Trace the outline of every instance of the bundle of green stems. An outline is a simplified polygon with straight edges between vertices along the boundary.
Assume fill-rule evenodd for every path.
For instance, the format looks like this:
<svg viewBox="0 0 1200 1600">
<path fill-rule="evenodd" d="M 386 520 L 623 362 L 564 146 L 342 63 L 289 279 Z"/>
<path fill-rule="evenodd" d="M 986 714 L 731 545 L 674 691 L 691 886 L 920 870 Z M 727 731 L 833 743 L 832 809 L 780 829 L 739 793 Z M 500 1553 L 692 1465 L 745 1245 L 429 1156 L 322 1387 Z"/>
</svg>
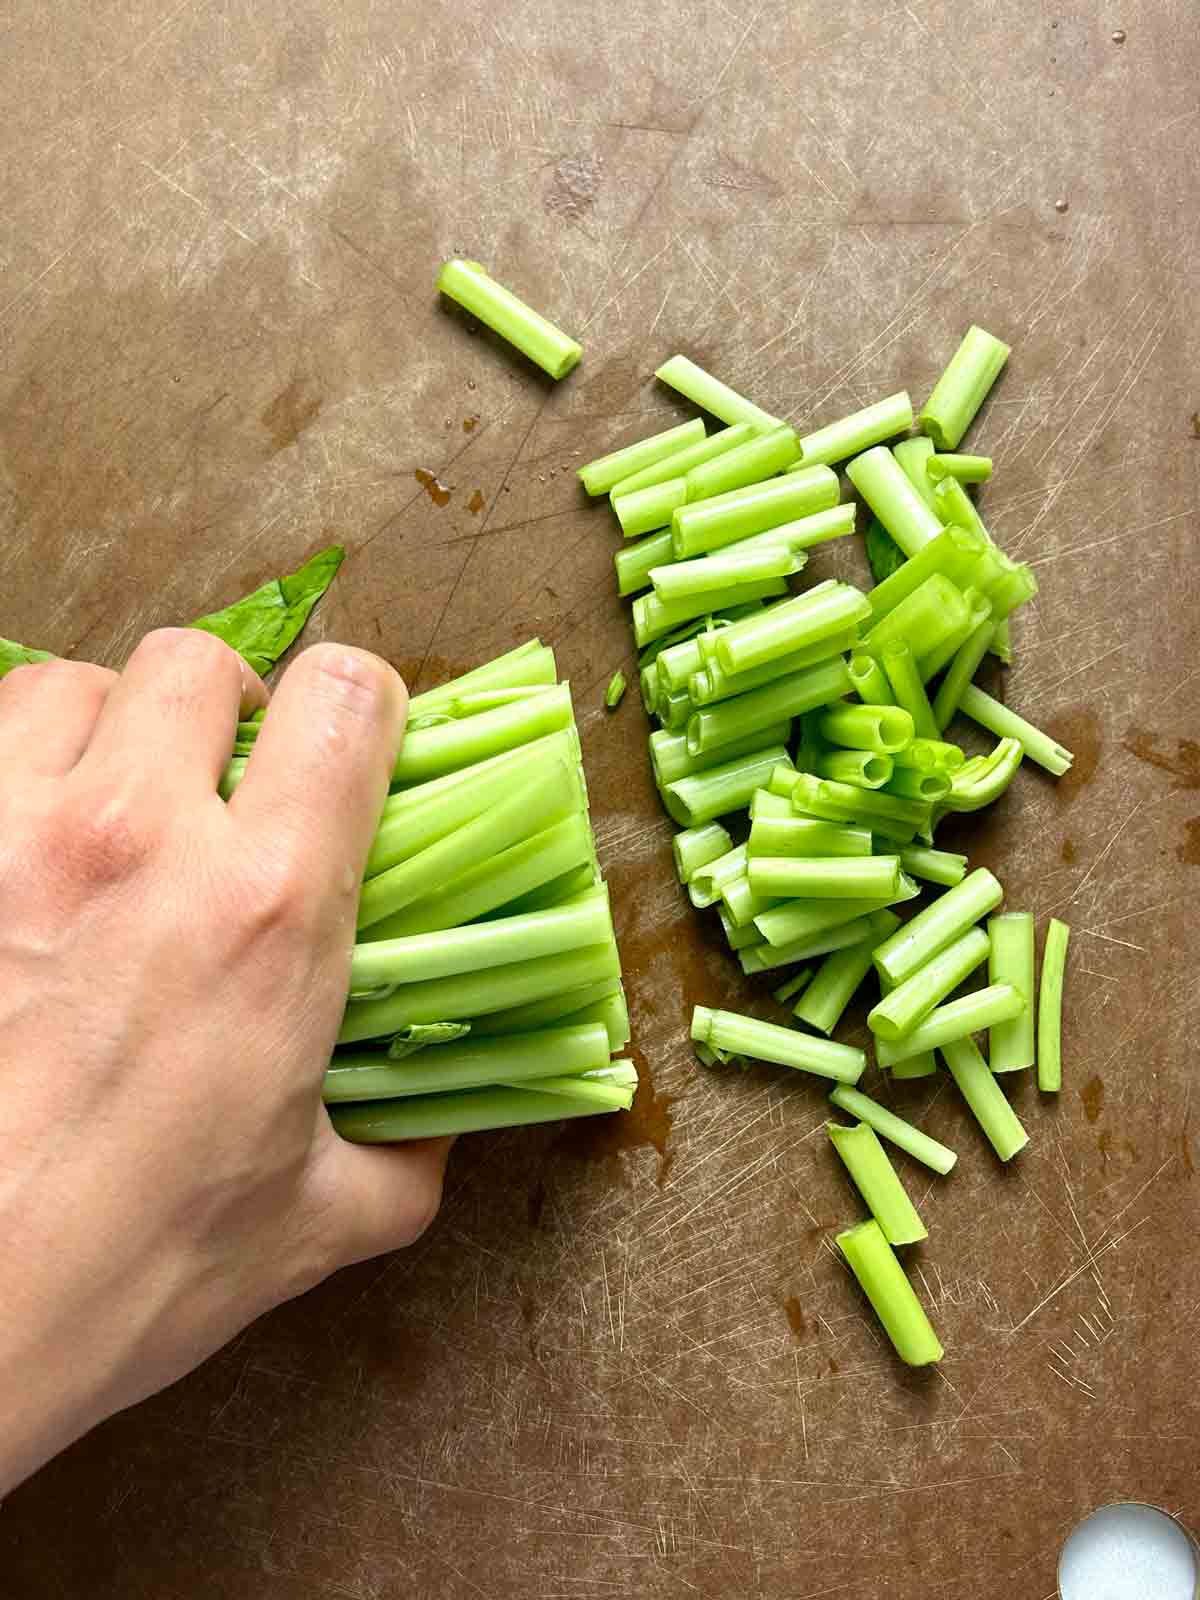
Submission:
<svg viewBox="0 0 1200 1600">
<path fill-rule="evenodd" d="M 746 974 L 775 973 L 775 1000 L 792 1010 L 789 1026 L 698 1005 L 692 1028 L 697 1055 L 709 1066 L 753 1059 L 840 1081 L 831 1099 L 857 1121 L 830 1127 L 831 1140 L 873 1219 L 837 1240 L 904 1361 L 937 1361 L 942 1350 L 894 1252 L 926 1234 L 880 1139 L 945 1174 L 955 1154 L 857 1089 L 868 1055 L 832 1039 L 854 995 L 873 977 L 879 991 L 866 1019 L 876 1067 L 897 1082 L 935 1074 L 939 1053 L 998 1158 L 1008 1160 L 1027 1142 L 999 1076 L 1036 1065 L 1043 1090 L 1060 1086 L 1059 1022 L 1067 930 L 1055 922 L 1043 960 L 1041 1026 L 1035 1020 L 1033 915 L 1000 910 L 1004 889 L 990 872 L 933 843 L 942 818 L 998 800 L 1025 759 L 1058 776 L 1070 767 L 1071 753 L 973 682 L 989 652 L 1010 658 L 1009 618 L 1037 592 L 1032 573 L 996 547 L 968 490 L 991 479 L 991 458 L 955 452 L 1009 354 L 1001 340 L 972 327 L 921 412 L 916 436 L 908 394 L 893 395 L 849 416 L 801 433 L 678 356 L 659 369 L 658 377 L 727 425 L 708 435 L 669 430 L 639 445 L 636 470 L 623 482 L 602 475 L 627 541 L 615 557 L 619 593 L 632 599 L 644 705 L 662 726 L 650 736 L 651 765 L 665 808 L 680 828 L 672 846 L 676 873 L 696 907 L 716 909 L 727 944 Z M 823 544 L 854 532 L 854 506 L 839 502 L 839 464 L 896 556 L 869 592 L 835 579 L 807 582 Z M 998 741 L 972 756 L 948 732 L 961 717 Z M 974 1042 L 986 1030 L 990 1061 Z"/>
</svg>

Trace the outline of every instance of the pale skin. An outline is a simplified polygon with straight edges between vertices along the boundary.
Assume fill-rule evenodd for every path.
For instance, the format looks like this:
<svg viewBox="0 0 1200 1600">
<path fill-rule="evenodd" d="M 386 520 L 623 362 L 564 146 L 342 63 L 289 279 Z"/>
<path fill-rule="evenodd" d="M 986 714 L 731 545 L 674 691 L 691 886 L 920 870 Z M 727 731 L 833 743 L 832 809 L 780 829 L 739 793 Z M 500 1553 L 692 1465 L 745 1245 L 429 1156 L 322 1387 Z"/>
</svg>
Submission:
<svg viewBox="0 0 1200 1600">
<path fill-rule="evenodd" d="M 449 1140 L 378 1149 L 352 1148 L 336 1138 L 321 1103 L 320 1086 L 346 997 L 358 884 L 402 735 L 408 700 L 402 680 L 380 659 L 347 647 L 322 644 L 302 653 L 281 677 L 244 780 L 227 806 L 216 794 L 239 714 L 267 704 L 265 687 L 225 644 L 197 630 L 165 630 L 146 636 L 121 674 L 64 660 L 19 668 L 0 682 L 0 1304 L 0 1495 L 101 1420 L 180 1378 L 255 1318 L 347 1264 L 413 1243 L 439 1205 Z"/>
</svg>

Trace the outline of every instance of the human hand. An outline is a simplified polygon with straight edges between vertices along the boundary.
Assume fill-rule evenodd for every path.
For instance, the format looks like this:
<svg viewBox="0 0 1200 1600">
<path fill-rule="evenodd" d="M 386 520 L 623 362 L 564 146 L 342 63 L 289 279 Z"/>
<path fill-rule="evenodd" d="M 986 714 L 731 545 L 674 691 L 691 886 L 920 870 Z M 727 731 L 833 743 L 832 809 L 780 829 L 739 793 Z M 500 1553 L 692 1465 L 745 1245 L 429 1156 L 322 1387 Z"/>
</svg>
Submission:
<svg viewBox="0 0 1200 1600">
<path fill-rule="evenodd" d="M 263 685 L 227 646 L 201 631 L 166 630 L 146 636 L 121 674 L 62 660 L 18 668 L 0 686 L 0 1198 L 0 1493 L 101 1419 L 176 1380 L 264 1311 L 314 1285 L 339 1266 L 413 1242 L 436 1213 L 449 1140 L 373 1150 L 339 1141 L 321 1104 L 321 1085 L 346 999 L 359 882 L 402 734 L 408 695 L 393 669 L 367 653 L 327 644 L 305 651 L 283 675 L 242 781 L 228 805 L 216 795 L 239 715 L 267 703 Z"/>
</svg>

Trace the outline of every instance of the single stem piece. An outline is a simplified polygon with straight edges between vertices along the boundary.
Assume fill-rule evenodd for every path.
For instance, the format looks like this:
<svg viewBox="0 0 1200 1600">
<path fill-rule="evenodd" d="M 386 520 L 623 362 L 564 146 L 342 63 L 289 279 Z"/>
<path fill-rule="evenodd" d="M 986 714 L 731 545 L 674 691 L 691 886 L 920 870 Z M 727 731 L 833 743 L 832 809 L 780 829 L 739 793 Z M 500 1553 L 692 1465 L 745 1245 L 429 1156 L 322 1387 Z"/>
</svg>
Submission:
<svg viewBox="0 0 1200 1600">
<path fill-rule="evenodd" d="M 971 325 L 936 385 L 919 416 L 920 430 L 932 439 L 939 451 L 952 451 L 956 449 L 1008 358 L 1010 347 L 980 327 Z"/>
<path fill-rule="evenodd" d="M 344 1139 L 357 1143 L 388 1143 L 527 1125 L 630 1109 L 634 1090 L 614 1087 L 586 1099 L 535 1090 L 494 1086 L 471 1090 L 331 1107 L 329 1114 L 336 1132 Z"/>
<path fill-rule="evenodd" d="M 795 430 L 786 425 L 759 434 L 730 451 L 691 469 L 686 475 L 688 503 L 701 501 L 769 479 L 799 460 L 799 446 Z"/>
<path fill-rule="evenodd" d="M 695 441 L 666 457 L 631 474 L 612 485 L 609 492 L 613 500 L 641 489 L 648 488 L 676 477 L 684 477 L 693 468 L 722 455 L 755 437 L 756 429 L 751 423 L 742 423 L 718 431 L 707 437 L 692 435 Z"/>
<path fill-rule="evenodd" d="M 678 692 L 663 693 L 660 688 L 656 701 L 656 713 L 665 729 L 670 732 L 677 732 L 685 730 L 689 719 L 695 708 L 686 689 Z"/>
<path fill-rule="evenodd" d="M 885 440 L 906 432 L 911 427 L 913 416 L 910 398 L 906 391 L 901 391 L 805 436 L 800 441 L 800 463 L 804 466 L 836 463 L 856 455 Z"/>
<path fill-rule="evenodd" d="M 716 496 L 710 501 L 681 505 L 672 513 L 671 522 L 675 555 L 680 559 L 703 554 L 837 505 L 839 497 L 838 476 L 827 467 L 814 467 Z"/>
<path fill-rule="evenodd" d="M 812 898 L 793 900 L 773 906 L 757 915 L 754 920 L 767 942 L 780 950 L 823 933 L 832 928 L 869 918 L 887 909 L 882 899 L 838 900 Z M 884 920 L 864 928 L 860 938 L 865 938 L 869 932 L 878 930 L 875 945 L 890 935 L 890 924 Z M 890 902 L 899 903 L 908 896 L 902 894 Z"/>
<path fill-rule="evenodd" d="M 1021 1070 L 1033 1066 L 1036 1058 L 1035 1004 L 1035 930 L 1033 913 L 1027 912 L 1006 912 L 989 918 L 988 933 L 991 943 L 988 968 L 990 984 L 1014 986 L 1026 1002 L 1022 1011 L 992 1027 L 989 1042 L 989 1063 L 993 1073 Z"/>
<path fill-rule="evenodd" d="M 863 750 L 837 749 L 816 756 L 805 765 L 818 776 L 865 789 L 881 789 L 893 778 L 893 765 L 891 756 L 873 754 Z"/>
<path fill-rule="evenodd" d="M 536 639 L 532 639 L 499 657 L 442 685 L 412 696 L 409 703 L 409 717 L 414 719 L 444 710 L 447 704 L 467 693 L 492 689 L 526 686 L 550 686 L 557 683 L 558 674 L 553 651 Z"/>
<path fill-rule="evenodd" d="M 655 376 L 713 416 L 730 425 L 747 422 L 760 429 L 778 427 L 780 420 L 750 402 L 684 356 L 675 355 L 657 369 Z"/>
<path fill-rule="evenodd" d="M 910 715 L 915 736 L 924 739 L 936 739 L 939 731 L 909 641 L 904 638 L 891 638 L 882 649 L 882 666 L 897 705 Z"/>
<path fill-rule="evenodd" d="M 629 1042 L 631 1035 L 628 1005 L 622 988 L 618 985 L 615 990 L 567 1014 L 561 1019 L 564 1026 L 582 1026 L 587 1024 L 598 1023 L 604 1027 L 608 1038 L 610 1054 L 623 1049 Z M 472 1024 L 472 1033 L 480 1037 L 482 1031 L 478 1023 Z"/>
<path fill-rule="evenodd" d="M 827 1035 L 831 1035 L 850 1001 L 871 970 L 873 947 L 899 925 L 899 919 L 889 912 L 880 910 L 871 931 L 861 942 L 828 955 L 816 972 L 809 987 L 792 1013 L 797 1019 Z"/>
<path fill-rule="evenodd" d="M 893 1081 L 911 1080 L 935 1075 L 937 1069 L 935 1053 L 931 1050 L 925 1050 L 892 1065 L 890 1074 Z"/>
<path fill-rule="evenodd" d="M 904 871 L 913 877 L 948 887 L 952 887 L 962 882 L 967 871 L 967 857 L 962 855 L 917 845 L 903 845 L 896 847 L 888 845 L 887 848 L 895 848 Z"/>
<path fill-rule="evenodd" d="M 953 774 L 950 792 L 941 803 L 943 809 L 960 812 L 973 811 L 993 802 L 1009 787 L 1019 768 L 1024 749 L 1017 739 L 1007 738 L 1001 740 L 988 756 L 974 758 Z"/>
<path fill-rule="evenodd" d="M 893 757 L 896 768 L 927 772 L 942 772 L 953 774 L 965 764 L 965 754 L 959 746 L 940 740 L 924 738 L 914 738 L 912 742 Z"/>
<path fill-rule="evenodd" d="M 884 786 L 887 792 L 898 796 L 936 803 L 945 797 L 952 789 L 951 775 L 942 770 L 920 771 L 910 768 L 903 768 L 895 771 Z"/>
<path fill-rule="evenodd" d="M 932 440 L 923 435 L 899 441 L 892 449 L 894 457 L 918 494 L 930 509 L 936 511 L 933 495 L 933 485 L 927 471 L 928 462 L 934 453 L 935 448 Z"/>
<path fill-rule="evenodd" d="M 970 612 L 961 590 L 942 574 L 933 574 L 871 627 L 862 642 L 862 650 L 879 658 L 889 643 L 902 639 L 909 644 L 915 657 L 924 657 L 937 648 L 945 638 L 959 629 L 970 618 Z"/>
<path fill-rule="evenodd" d="M 640 595 L 634 600 L 632 608 L 635 641 L 639 648 L 669 633 L 682 623 L 747 602 L 773 598 L 787 593 L 786 582 L 778 577 L 751 582 L 741 583 L 688 596 L 668 603 L 662 601 L 653 593 Z"/>
<path fill-rule="evenodd" d="M 620 596 L 630 596 L 651 585 L 650 572 L 671 562 L 675 558 L 670 527 L 664 527 L 660 532 L 653 533 L 633 544 L 624 546 L 614 554 L 614 564 Z"/>
<path fill-rule="evenodd" d="M 615 941 L 454 976 L 400 985 L 392 995 L 374 1000 L 352 1001 L 347 1007 L 337 1041 L 340 1045 L 389 1035 L 412 1024 L 467 1019 L 539 1000 L 604 979 L 619 980 L 620 966 Z"/>
<path fill-rule="evenodd" d="M 988 936 L 981 928 L 972 928 L 903 981 L 892 987 L 868 1015 L 868 1027 L 880 1038 L 895 1042 L 908 1034 L 920 1023 L 973 971 L 987 958 L 990 949 Z"/>
<path fill-rule="evenodd" d="M 719 899 L 726 884 L 745 876 L 748 854 L 746 844 L 731 845 L 723 854 L 695 872 L 688 886 L 694 891 L 691 897 L 699 909 L 713 904 Z"/>
<path fill-rule="evenodd" d="M 756 668 L 734 674 L 728 674 L 713 654 L 709 654 L 703 666 L 688 678 L 688 690 L 694 702 L 699 706 L 726 700 L 841 655 L 857 641 L 857 628 L 827 637 L 806 647 L 773 659 Z"/>
<path fill-rule="evenodd" d="M 722 904 L 736 927 L 742 927 L 752 924 L 759 915 L 776 906 L 778 902 L 771 896 L 758 893 L 751 888 L 748 877 L 744 874 L 724 883 L 721 890 Z"/>
<path fill-rule="evenodd" d="M 929 476 L 934 484 L 949 476 L 961 483 L 981 483 L 990 479 L 993 469 L 993 459 L 986 456 L 954 453 L 932 454 L 925 466 Z"/>
<path fill-rule="evenodd" d="M 856 750 L 887 754 L 899 752 L 911 743 L 914 733 L 912 717 L 902 709 L 848 703 L 825 710 L 817 721 L 821 735 L 832 743 Z"/>
<path fill-rule="evenodd" d="M 732 951 L 736 952 L 766 943 L 752 921 L 744 926 L 738 926 L 726 908 L 722 906 L 717 910 L 728 945 Z"/>
<path fill-rule="evenodd" d="M 784 857 L 866 857 L 872 853 L 872 837 L 869 831 L 793 816 L 789 805 L 787 814 L 778 816 L 753 816 L 747 847 L 748 858 L 765 856 Z M 777 798 L 761 792 L 754 797 L 757 803 L 761 794 L 768 801 Z"/>
<path fill-rule="evenodd" d="M 747 875 L 753 892 L 778 898 L 797 897 L 824 899 L 866 899 L 888 901 L 901 892 L 902 873 L 897 856 L 870 856 L 861 857 L 749 857 Z"/>
<path fill-rule="evenodd" d="M 819 957 L 859 943 L 873 936 L 873 927 L 870 916 L 859 916 L 804 939 L 780 946 L 764 944 L 739 953 L 739 960 L 745 975 L 755 975 Z"/>
<path fill-rule="evenodd" d="M 605 708 L 612 711 L 619 705 L 625 694 L 627 686 L 627 682 L 624 672 L 618 669 L 610 680 L 605 693 Z"/>
<path fill-rule="evenodd" d="M 976 507 L 960 481 L 952 477 L 946 477 L 934 483 L 934 502 L 937 513 L 945 524 L 960 526 L 974 531 L 990 540 L 985 524 Z"/>
<path fill-rule="evenodd" d="M 1060 920 L 1052 917 L 1047 928 L 1043 951 L 1038 1016 L 1037 1061 L 1039 1090 L 1054 1094 L 1060 1091 L 1062 1082 L 1061 1049 L 1061 1018 L 1064 976 L 1070 929 Z"/>
<path fill-rule="evenodd" d="M 769 607 L 720 631 L 712 643 L 717 660 L 727 673 L 743 673 L 834 636 L 841 635 L 870 615 L 868 598 L 853 586 L 829 579 L 805 593 Z"/>
<path fill-rule="evenodd" d="M 380 1051 L 346 1053 L 334 1057 L 324 1077 L 322 1093 L 326 1103 L 395 1098 L 546 1077 L 550 1071 L 559 1076 L 576 1075 L 606 1067 L 610 1058 L 609 1035 L 603 1024 L 591 1023 L 488 1038 L 469 1037 L 450 1043 L 430 1046 L 401 1061 L 392 1061 Z"/>
<path fill-rule="evenodd" d="M 734 546 L 723 552 L 693 560 L 677 562 L 653 568 L 650 575 L 655 594 L 665 603 L 747 583 L 757 583 L 764 579 L 791 576 L 804 565 L 804 557 L 795 555 L 783 544 L 743 552 L 740 546 Z"/>
<path fill-rule="evenodd" d="M 490 757 L 518 747 L 566 727 L 574 721 L 569 688 L 566 684 L 546 689 L 544 693 L 469 718 L 408 732 L 393 771 L 393 785 L 410 786 L 461 771 Z"/>
<path fill-rule="evenodd" d="M 800 772 L 793 782 L 791 793 L 793 808 L 797 813 L 866 827 L 889 838 L 903 835 L 901 842 L 908 842 L 916 831 L 926 825 L 930 816 L 930 807 L 924 803 L 875 791 L 866 791 L 828 779 L 820 779 Z"/>
<path fill-rule="evenodd" d="M 785 542 L 792 551 L 805 551 L 817 545 L 850 535 L 855 531 L 855 508 L 852 502 L 841 504 L 773 526 L 763 533 L 756 534 L 738 542 L 742 548 L 754 548 L 768 542 Z M 802 461 L 798 467 L 806 466 Z"/>
<path fill-rule="evenodd" d="M 863 653 L 853 653 L 850 659 L 848 668 L 852 685 L 860 700 L 868 706 L 879 707 L 894 706 L 895 700 L 882 669 L 874 658 Z"/>
<path fill-rule="evenodd" d="M 879 1067 L 889 1067 L 923 1051 L 939 1048 L 945 1043 L 1020 1016 L 1026 1009 L 1025 996 L 1009 983 L 996 983 L 958 998 L 936 1008 L 917 1026 L 897 1040 L 876 1039 L 876 1057 Z"/>
<path fill-rule="evenodd" d="M 954 1152 L 857 1090 L 840 1086 L 830 1093 L 831 1102 L 840 1109 L 872 1127 L 879 1135 L 943 1176 L 951 1171 L 958 1158 Z"/>
<path fill-rule="evenodd" d="M 781 764 L 791 764 L 785 746 L 768 746 L 762 750 L 730 759 L 705 771 L 696 772 L 667 784 L 662 790 L 663 801 L 671 817 L 682 826 L 693 826 L 747 806 L 755 789 L 765 785 L 774 769 Z"/>
<path fill-rule="evenodd" d="M 989 869 L 979 868 L 914 916 L 875 952 L 875 964 L 891 984 L 900 984 L 952 943 L 1001 902 L 1004 890 Z"/>
<path fill-rule="evenodd" d="M 639 490 L 613 497 L 612 506 L 623 534 L 627 538 L 633 538 L 670 525 L 674 509 L 687 504 L 686 480 L 681 477 L 673 477 Z"/>
<path fill-rule="evenodd" d="M 551 878 L 532 889 L 507 901 L 487 914 L 489 921 L 504 916 L 516 916 L 575 903 L 578 898 L 596 887 L 600 881 L 594 850 L 587 860 Z M 387 924 L 380 924 L 372 933 L 376 933 Z"/>
<path fill-rule="evenodd" d="M 964 690 L 959 701 L 959 710 L 1000 738 L 1013 738 L 1019 741 L 1026 756 L 1056 776 L 1062 776 L 1074 762 L 1072 753 L 1002 704 L 970 683 Z"/>
<path fill-rule="evenodd" d="M 848 1084 L 856 1083 L 866 1066 L 865 1054 L 860 1050 L 824 1039 L 815 1039 L 796 1030 L 735 1013 L 695 1006 L 691 1031 L 692 1039 L 715 1048 L 791 1067 Z"/>
<path fill-rule="evenodd" d="M 888 577 L 869 591 L 868 596 L 875 622 L 881 621 L 933 576 L 943 577 L 961 591 L 972 586 L 980 589 L 991 598 L 993 585 L 1004 575 L 999 563 L 999 555 L 984 537 L 958 527 L 946 528 Z"/>
<path fill-rule="evenodd" d="M 751 822 L 768 819 L 780 820 L 794 817 L 790 799 L 790 793 L 786 796 L 775 793 L 769 788 L 761 787 L 751 797 L 749 812 Z M 792 853 L 785 849 L 776 849 L 759 853 L 782 854 L 794 853 L 803 854 L 820 854 L 817 850 L 798 850 Z M 791 768 L 780 768 L 781 772 L 788 772 Z"/>
<path fill-rule="evenodd" d="M 829 1138 L 889 1244 L 898 1246 L 918 1242 L 927 1237 L 928 1233 L 874 1131 L 869 1125 L 861 1122 L 849 1128 L 837 1123 L 826 1124 Z"/>
<path fill-rule="evenodd" d="M 688 751 L 686 735 L 657 730 L 649 736 L 650 760 L 656 784 L 661 790 L 680 779 L 723 765 L 742 757 L 756 755 L 766 750 L 776 750 L 788 741 L 791 720 L 783 719 L 744 740 L 693 757 Z"/>
<path fill-rule="evenodd" d="M 852 460 L 846 468 L 848 478 L 905 555 L 912 556 L 942 531 L 942 522 L 913 486 L 887 446 L 877 446 Z"/>
<path fill-rule="evenodd" d="M 925 1312 L 878 1222 L 873 1219 L 836 1236 L 836 1242 L 872 1306 L 900 1358 L 911 1367 L 939 1362 L 945 1354 Z"/>
<path fill-rule="evenodd" d="M 746 737 L 784 718 L 791 718 L 840 698 L 849 691 L 849 681 L 844 658 L 833 659 L 724 702 L 696 710 L 687 724 L 688 750 L 696 755 Z"/>
<path fill-rule="evenodd" d="M 717 823 L 711 822 L 695 828 L 686 829 L 676 834 L 672 841 L 672 851 L 679 882 L 687 885 L 699 870 L 720 858 L 733 848 L 733 841 L 724 827 Z"/>
<path fill-rule="evenodd" d="M 957 650 L 938 688 L 933 704 L 933 717 L 939 731 L 943 731 L 948 727 L 960 705 L 961 700 L 991 644 L 996 625 L 990 616 L 975 627 Z"/>
<path fill-rule="evenodd" d="M 584 490 L 591 496 L 606 494 L 625 479 L 646 469 L 653 469 L 669 458 L 678 457 L 685 447 L 705 444 L 705 429 L 702 419 L 693 419 L 609 453 L 576 470 Z M 667 477 L 681 474 L 667 472 Z"/>
<path fill-rule="evenodd" d="M 955 629 L 947 633 L 937 645 L 920 655 L 918 659 L 919 674 L 923 682 L 927 682 L 947 668 L 957 653 L 976 630 L 988 624 L 996 627 L 991 603 L 980 589 L 970 586 L 961 592 L 967 614 Z"/>
<path fill-rule="evenodd" d="M 620 981 L 610 977 L 546 996 L 534 1001 L 518 1004 L 475 1017 L 471 1023 L 471 1037 L 530 1032 L 558 1023 L 565 1025 L 578 1019 L 589 1008 L 603 1003 L 615 995 L 621 997 Z"/>
<path fill-rule="evenodd" d="M 437 288 L 526 355 L 556 380 L 561 379 L 577 365 L 582 355 L 582 346 L 520 300 L 517 296 L 490 277 L 483 266 L 474 261 L 455 259 L 444 263 L 437 277 Z"/>
<path fill-rule="evenodd" d="M 942 1056 L 951 1075 L 984 1133 L 1001 1161 L 1007 1161 L 1028 1143 L 1028 1136 L 996 1079 L 973 1040 L 967 1037 L 942 1046 Z"/>
<path fill-rule="evenodd" d="M 810 980 L 812 975 L 811 970 L 805 969 L 791 978 L 778 988 L 772 991 L 773 998 L 781 1005 L 785 1005 L 795 998 Z"/>
</svg>

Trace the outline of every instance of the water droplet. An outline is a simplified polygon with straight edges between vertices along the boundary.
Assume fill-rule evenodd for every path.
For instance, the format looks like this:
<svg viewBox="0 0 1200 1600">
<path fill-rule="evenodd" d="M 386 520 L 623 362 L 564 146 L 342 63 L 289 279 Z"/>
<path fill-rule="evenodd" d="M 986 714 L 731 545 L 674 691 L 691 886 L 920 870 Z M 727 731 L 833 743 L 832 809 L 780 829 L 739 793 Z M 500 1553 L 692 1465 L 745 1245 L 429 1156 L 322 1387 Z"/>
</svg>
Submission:
<svg viewBox="0 0 1200 1600">
<path fill-rule="evenodd" d="M 464 432 L 469 433 L 473 432 L 480 420 L 479 414 L 471 414 L 463 418 L 462 427 Z"/>
<path fill-rule="evenodd" d="M 1117 29 L 1112 32 L 1111 37 L 1112 42 L 1119 45 L 1125 43 L 1127 35 L 1125 29 Z"/>
<path fill-rule="evenodd" d="M 466 385 L 469 390 L 475 390 L 477 386 L 475 380 L 468 378 L 466 381 Z"/>
<path fill-rule="evenodd" d="M 1055 211 L 1061 214 L 1066 213 L 1069 209 L 1069 201 L 1065 198 L 1061 198 L 1055 201 Z"/>
<path fill-rule="evenodd" d="M 485 503 L 483 494 L 479 489 L 475 489 L 470 497 L 468 501 L 468 509 L 473 515 L 477 515 L 483 508 Z"/>
<path fill-rule="evenodd" d="M 440 481 L 434 473 L 424 468 L 416 468 L 413 476 L 426 492 L 435 505 L 443 507 L 449 503 L 451 496 L 451 488 Z"/>
</svg>

